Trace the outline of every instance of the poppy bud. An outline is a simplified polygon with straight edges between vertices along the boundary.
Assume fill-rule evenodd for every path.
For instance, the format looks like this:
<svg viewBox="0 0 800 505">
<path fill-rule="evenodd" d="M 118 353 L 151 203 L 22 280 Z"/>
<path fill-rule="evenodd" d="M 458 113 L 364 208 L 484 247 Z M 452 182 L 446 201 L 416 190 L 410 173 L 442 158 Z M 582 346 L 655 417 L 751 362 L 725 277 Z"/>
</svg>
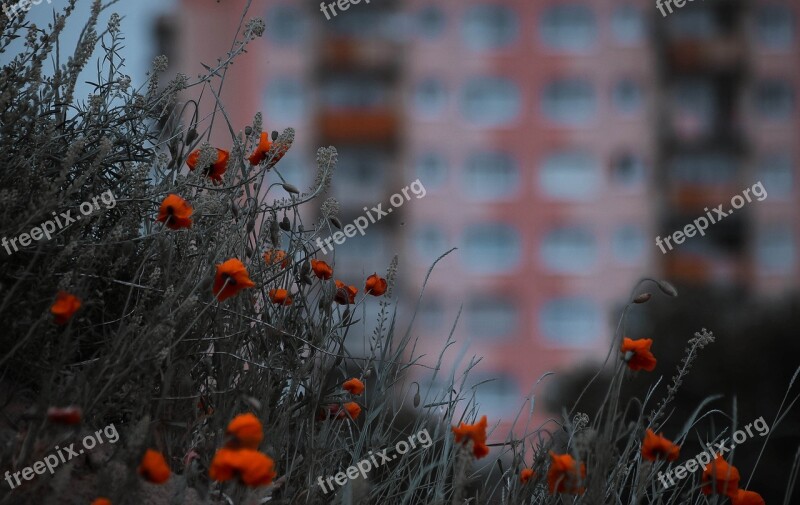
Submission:
<svg viewBox="0 0 800 505">
<path fill-rule="evenodd" d="M 246 244 L 246 254 L 248 258 L 252 257 L 254 250 L 249 244 Z"/>
<path fill-rule="evenodd" d="M 253 218 L 248 221 L 246 229 L 248 233 L 254 232 L 253 231 L 255 227 L 255 218 Z"/>
<path fill-rule="evenodd" d="M 650 300 L 652 296 L 650 293 L 643 293 L 634 298 L 633 303 L 638 304 L 646 303 L 646 302 Z"/>
<path fill-rule="evenodd" d="M 341 230 L 342 229 L 342 225 L 340 221 L 337 217 L 333 216 L 332 215 L 329 219 L 332 225 Z"/>
<path fill-rule="evenodd" d="M 672 297 L 677 297 L 678 293 L 675 287 L 671 284 L 664 280 L 662 280 L 657 283 L 661 291 L 668 295 Z"/>
<path fill-rule="evenodd" d="M 314 283 L 313 282 L 310 276 L 306 274 L 301 276 L 301 280 L 304 284 L 308 285 L 312 285 Z"/>
<path fill-rule="evenodd" d="M 198 134 L 196 128 L 192 128 L 187 132 L 185 144 L 186 143 L 188 145 L 192 144 L 195 139 L 197 138 Z"/>
<path fill-rule="evenodd" d="M 349 307 L 344 311 L 342 318 L 342 323 L 345 325 L 349 325 L 351 321 L 351 315 Z"/>
<path fill-rule="evenodd" d="M 236 203 L 232 201 L 231 204 L 231 210 L 234 216 L 237 219 L 237 221 L 240 216 L 239 208 L 237 204 Z"/>
<path fill-rule="evenodd" d="M 276 141 L 278 139 L 279 135 L 280 134 L 276 131 L 274 129 L 271 133 L 271 135 L 272 141 Z"/>
<path fill-rule="evenodd" d="M 299 191 L 295 186 L 288 183 L 283 183 L 282 186 L 288 193 L 293 194 L 299 194 Z"/>
<path fill-rule="evenodd" d="M 279 226 L 282 230 L 287 231 L 291 231 L 291 223 L 287 216 L 285 214 Z"/>
<path fill-rule="evenodd" d="M 419 406 L 421 400 L 419 391 L 417 391 L 415 395 L 413 400 L 413 404 L 415 408 Z"/>
<path fill-rule="evenodd" d="M 246 136 L 250 136 L 252 133 L 252 127 L 250 126 L 246 126 L 244 131 Z"/>
<path fill-rule="evenodd" d="M 310 273 L 311 267 L 310 263 L 309 261 L 305 261 L 301 266 L 301 267 L 300 271 L 301 275 L 306 275 Z"/>
<path fill-rule="evenodd" d="M 366 379 L 372 376 L 372 368 L 370 367 L 364 372 L 363 377 Z"/>
</svg>

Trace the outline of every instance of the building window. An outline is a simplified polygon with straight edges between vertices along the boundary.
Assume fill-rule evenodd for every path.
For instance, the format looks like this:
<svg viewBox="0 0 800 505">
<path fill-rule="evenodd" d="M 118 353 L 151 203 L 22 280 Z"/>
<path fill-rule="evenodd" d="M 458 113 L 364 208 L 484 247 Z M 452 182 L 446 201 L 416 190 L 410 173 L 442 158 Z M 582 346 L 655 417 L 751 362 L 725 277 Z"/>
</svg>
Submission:
<svg viewBox="0 0 800 505">
<path fill-rule="evenodd" d="M 496 370 L 489 372 L 470 373 L 469 386 L 475 393 L 475 400 L 481 412 L 491 412 L 498 416 L 514 416 L 518 409 L 521 396 L 520 388 L 516 379 L 506 372 L 501 370 Z"/>
<path fill-rule="evenodd" d="M 641 88 L 637 82 L 631 79 L 623 79 L 615 83 L 612 94 L 612 101 L 617 111 L 624 114 L 632 114 L 638 112 L 641 108 L 643 99 Z"/>
<path fill-rule="evenodd" d="M 374 108 L 386 105 L 389 99 L 389 94 L 385 85 L 376 80 L 352 78 L 334 78 L 324 83 L 321 92 L 323 105 L 333 109 Z"/>
<path fill-rule="evenodd" d="M 516 331 L 518 323 L 518 309 L 512 300 L 495 296 L 474 298 L 467 304 L 465 323 L 469 336 L 484 339 L 491 339 L 507 337 Z"/>
<path fill-rule="evenodd" d="M 614 39 L 619 43 L 626 45 L 636 45 L 644 38 L 644 23 L 641 11 L 635 6 L 631 4 L 625 4 L 615 7 L 612 13 L 611 28 Z"/>
<path fill-rule="evenodd" d="M 756 89 L 756 104 L 758 112 L 764 119 L 779 120 L 786 120 L 790 118 L 793 112 L 794 104 L 794 95 L 792 87 L 788 82 L 781 80 L 767 80 L 760 83 Z"/>
<path fill-rule="evenodd" d="M 645 177 L 645 169 L 644 162 L 641 157 L 629 152 L 625 152 L 614 156 L 611 162 L 611 180 L 613 184 L 625 187 L 633 187 L 641 185 L 644 181 Z"/>
<path fill-rule="evenodd" d="M 517 165 L 514 159 L 506 153 L 498 152 L 480 152 L 471 154 L 467 159 L 463 177 L 464 190 L 467 196 L 479 200 L 492 200 L 507 197 L 515 193 L 519 184 L 519 173 Z"/>
<path fill-rule="evenodd" d="M 427 152 L 417 158 L 415 167 L 416 175 L 427 189 L 433 190 L 442 186 L 447 177 L 447 163 L 443 156 L 437 153 L 431 152 Z"/>
<path fill-rule="evenodd" d="M 679 39 L 699 39 L 703 40 L 713 38 L 717 36 L 719 32 L 719 26 L 716 19 L 715 14 L 708 6 L 694 4 L 691 9 L 679 9 L 671 14 L 668 13 L 666 21 L 668 32 L 671 37 Z"/>
<path fill-rule="evenodd" d="M 447 251 L 446 237 L 443 231 L 439 226 L 432 224 L 425 224 L 415 231 L 413 238 L 414 246 L 417 254 L 426 261 L 431 262 Z"/>
<path fill-rule="evenodd" d="M 612 249 L 614 257 L 618 262 L 626 264 L 636 264 L 643 258 L 645 249 L 645 235 L 641 227 L 637 225 L 624 225 L 615 229 L 612 236 Z"/>
<path fill-rule="evenodd" d="M 389 159 L 379 151 L 367 149 L 352 149 L 344 148 L 338 151 L 338 159 L 336 167 L 336 175 L 333 179 L 333 185 L 336 197 L 344 200 L 352 198 L 354 191 L 357 196 L 363 197 L 380 192 L 384 186 L 385 174 L 389 172 Z"/>
<path fill-rule="evenodd" d="M 554 123 L 571 126 L 578 126 L 588 122 L 595 117 L 596 100 L 594 89 L 589 81 L 581 79 L 560 79 L 545 86 L 542 97 L 542 110 L 545 117 Z"/>
<path fill-rule="evenodd" d="M 591 299 L 583 297 L 567 297 L 551 300 L 542 306 L 539 313 L 539 330 L 548 342 L 568 346 L 574 346 L 587 345 L 593 343 L 602 331 L 602 318 L 600 309 Z"/>
<path fill-rule="evenodd" d="M 759 230 L 756 246 L 756 253 L 758 265 L 763 272 L 768 273 L 787 273 L 793 271 L 796 252 L 791 226 L 787 225 L 771 225 Z"/>
<path fill-rule="evenodd" d="M 521 238 L 518 232 L 514 227 L 500 223 L 472 225 L 465 229 L 463 255 L 465 264 L 472 272 L 486 274 L 509 272 L 517 268 L 521 258 Z"/>
<path fill-rule="evenodd" d="M 545 267 L 552 273 L 587 273 L 594 268 L 597 257 L 597 250 L 595 237 L 591 230 L 577 226 L 568 226 L 552 230 L 543 238 L 540 251 L 541 257 Z"/>
<path fill-rule="evenodd" d="M 266 16 L 266 22 L 267 26 L 265 31 L 270 41 L 279 46 L 289 46 L 305 38 L 305 25 L 303 21 L 303 15 L 295 5 L 283 4 L 272 6 Z"/>
<path fill-rule="evenodd" d="M 517 14 L 510 8 L 502 5 L 487 4 L 469 7 L 466 11 L 463 28 L 463 36 L 465 45 L 472 50 L 487 50 L 498 49 L 508 46 L 518 37 L 518 27 Z"/>
<path fill-rule="evenodd" d="M 266 115 L 272 121 L 296 121 L 303 117 L 305 113 L 306 95 L 303 83 L 299 80 L 288 78 L 274 80 L 267 85 L 265 96 L 265 108 Z"/>
<path fill-rule="evenodd" d="M 440 296 L 433 295 L 424 296 L 417 315 L 417 320 L 422 330 L 434 331 L 440 329 L 444 322 L 445 309 Z"/>
<path fill-rule="evenodd" d="M 446 107 L 447 95 L 444 86 L 440 80 L 429 78 L 418 83 L 415 88 L 413 100 L 415 113 L 420 117 L 429 118 L 433 118 L 441 115 Z"/>
<path fill-rule="evenodd" d="M 511 122 L 517 118 L 520 107 L 520 92 L 516 84 L 508 79 L 497 77 L 484 77 L 482 78 L 473 78 L 466 83 L 463 93 L 463 102 L 462 111 L 466 120 L 476 125 L 486 127 L 502 126 Z"/>
<path fill-rule="evenodd" d="M 422 38 L 429 39 L 434 39 L 439 37 L 445 29 L 445 15 L 441 8 L 432 5 L 428 5 L 420 9 L 417 13 L 416 18 L 418 33 Z"/>
<path fill-rule="evenodd" d="M 567 4 L 551 6 L 545 9 L 540 19 L 539 30 L 544 44 L 553 49 L 565 51 L 585 51 L 591 49 L 595 43 L 596 33 L 596 27 L 594 14 L 588 5 Z"/>
<path fill-rule="evenodd" d="M 793 167 L 791 154 L 785 153 L 774 153 L 762 157 L 759 162 L 759 173 L 760 179 L 766 191 L 772 198 L 776 197 L 783 198 L 791 196 L 793 185 Z"/>
<path fill-rule="evenodd" d="M 550 197 L 571 200 L 581 200 L 590 198 L 596 193 L 600 184 L 598 161 L 587 152 L 575 150 L 554 153 L 545 158 L 540 169 L 540 182 L 543 192 Z"/>
<path fill-rule="evenodd" d="M 795 22 L 794 11 L 786 5 L 777 4 L 759 5 L 755 18 L 756 20 L 756 28 L 759 42 L 769 49 L 787 49 L 791 47 L 794 40 Z"/>
<path fill-rule="evenodd" d="M 731 182 L 737 177 L 738 165 L 736 158 L 728 153 L 714 152 L 707 153 L 688 153 L 675 156 L 669 164 L 669 170 L 674 181 L 685 184 L 712 185 Z"/>
</svg>

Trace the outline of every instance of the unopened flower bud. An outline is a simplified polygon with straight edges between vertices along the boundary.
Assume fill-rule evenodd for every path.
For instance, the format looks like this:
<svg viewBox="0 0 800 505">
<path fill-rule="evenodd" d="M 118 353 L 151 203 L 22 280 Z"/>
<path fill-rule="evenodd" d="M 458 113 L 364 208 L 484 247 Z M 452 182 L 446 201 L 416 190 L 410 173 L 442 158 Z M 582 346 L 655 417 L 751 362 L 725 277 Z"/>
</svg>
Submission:
<svg viewBox="0 0 800 505">
<path fill-rule="evenodd" d="M 646 303 L 646 302 L 650 300 L 652 296 L 650 293 L 643 293 L 634 298 L 633 303 L 638 304 Z"/>
</svg>

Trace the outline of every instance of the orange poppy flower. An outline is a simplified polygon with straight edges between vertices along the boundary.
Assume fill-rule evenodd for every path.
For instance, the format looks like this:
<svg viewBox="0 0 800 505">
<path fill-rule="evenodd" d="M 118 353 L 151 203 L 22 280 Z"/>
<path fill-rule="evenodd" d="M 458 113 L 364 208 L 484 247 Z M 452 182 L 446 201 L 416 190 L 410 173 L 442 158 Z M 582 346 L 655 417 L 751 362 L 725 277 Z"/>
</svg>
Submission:
<svg viewBox="0 0 800 505">
<path fill-rule="evenodd" d="M 716 455 L 715 459 L 706 467 L 702 475 L 701 481 L 702 485 L 702 492 L 707 495 L 714 493 L 731 496 L 731 497 L 737 494 L 740 476 L 737 468 L 727 463 L 720 455 Z"/>
<path fill-rule="evenodd" d="M 102 497 L 100 497 L 92 501 L 91 505 L 112 505 L 112 503 L 110 499 Z"/>
<path fill-rule="evenodd" d="M 471 440 L 473 443 L 473 454 L 477 460 L 489 454 L 489 449 L 486 443 L 486 430 L 488 423 L 486 414 L 477 423 L 470 425 L 463 422 L 457 427 L 451 428 L 455 436 L 456 443 L 467 442 Z"/>
<path fill-rule="evenodd" d="M 360 395 L 364 392 L 365 387 L 364 383 L 360 380 L 356 378 L 351 378 L 343 383 L 342 388 L 354 395 Z"/>
<path fill-rule="evenodd" d="M 234 443 L 230 444 L 225 445 L 231 448 L 240 447 L 252 449 L 257 449 L 263 438 L 263 428 L 259 419 L 252 412 L 238 415 L 231 420 L 226 429 L 226 433 L 234 438 Z"/>
<path fill-rule="evenodd" d="M 311 262 L 311 267 L 314 273 L 319 279 L 326 280 L 331 278 L 333 274 L 332 268 L 324 261 L 320 260 L 312 259 Z"/>
<path fill-rule="evenodd" d="M 210 167 L 206 168 L 206 175 L 213 181 L 218 184 L 222 182 L 222 177 L 228 168 L 228 158 L 230 157 L 230 153 L 224 149 L 217 148 L 217 159 L 212 163 Z M 200 159 L 200 149 L 194 149 L 186 160 L 186 164 L 189 166 L 189 170 L 193 170 L 197 167 L 197 163 Z"/>
<path fill-rule="evenodd" d="M 166 227 L 175 230 L 183 228 L 190 228 L 192 224 L 190 217 L 193 212 L 192 207 L 181 197 L 175 194 L 169 194 L 162 202 L 158 213 L 157 221 L 165 223 Z"/>
<path fill-rule="evenodd" d="M 259 143 L 249 158 L 251 165 L 257 165 L 263 161 L 268 157 L 273 146 L 269 133 L 263 131 L 261 134 Z M 268 169 L 278 163 L 287 152 L 285 145 L 276 151 L 274 156 L 270 163 Z"/>
<path fill-rule="evenodd" d="M 219 481 L 226 481 L 238 477 L 243 484 L 251 487 L 269 485 L 277 474 L 274 469 L 274 461 L 268 456 L 253 449 L 239 449 L 221 448 L 216 452 L 209 469 L 209 475 L 212 480 Z"/>
<path fill-rule="evenodd" d="M 642 370 L 650 371 L 654 370 L 657 361 L 650 350 L 652 343 L 652 339 L 639 339 L 635 340 L 624 337 L 621 347 L 621 351 L 625 356 L 628 352 L 632 353 L 627 362 L 628 367 L 634 371 Z"/>
<path fill-rule="evenodd" d="M 247 271 L 243 263 L 239 259 L 232 258 L 217 266 L 213 290 L 219 301 L 222 301 L 235 295 L 241 290 L 254 287 L 255 283 L 249 278 Z"/>
<path fill-rule="evenodd" d="M 59 325 L 63 325 L 67 324 L 74 314 L 81 306 L 81 300 L 77 297 L 67 292 L 59 291 L 55 301 L 52 305 L 50 310 L 54 317 L 54 322 Z"/>
<path fill-rule="evenodd" d="M 760 494 L 756 492 L 739 489 L 735 495 L 731 496 L 731 505 L 765 505 L 765 501 Z"/>
<path fill-rule="evenodd" d="M 350 418 L 354 420 L 358 418 L 362 410 L 359 404 L 355 402 L 348 402 L 343 405 L 343 410 L 338 410 L 337 415 L 337 419 L 344 419 L 349 416 Z"/>
<path fill-rule="evenodd" d="M 47 417 L 48 421 L 55 424 L 76 425 L 82 421 L 82 409 L 77 406 L 70 406 L 66 407 L 50 407 L 47 411 Z"/>
<path fill-rule="evenodd" d="M 379 276 L 375 273 L 367 278 L 365 288 L 365 292 L 377 297 L 382 295 L 386 292 L 387 288 L 387 281 Z"/>
<path fill-rule="evenodd" d="M 147 449 L 142 459 L 138 469 L 138 473 L 151 483 L 160 484 L 164 483 L 170 478 L 171 472 L 169 467 L 163 455 L 159 452 L 152 449 Z"/>
<path fill-rule="evenodd" d="M 269 292 L 269 296 L 270 300 L 273 304 L 284 305 L 291 305 L 293 302 L 293 300 L 286 289 L 271 289 Z"/>
<path fill-rule="evenodd" d="M 579 484 L 586 476 L 585 464 L 582 462 L 578 465 L 574 458 L 569 454 L 558 455 L 550 450 L 551 464 L 547 475 L 549 490 L 551 494 L 559 493 L 578 494 L 583 494 L 586 489 Z"/>
<path fill-rule="evenodd" d="M 348 286 L 341 281 L 337 279 L 335 282 L 337 290 L 334 300 L 338 303 L 342 305 L 353 304 L 355 303 L 355 296 L 358 290 L 355 286 Z"/>
<path fill-rule="evenodd" d="M 535 471 L 529 468 L 524 468 L 520 473 L 520 482 L 523 484 L 527 483 L 529 480 L 535 476 Z"/>
<path fill-rule="evenodd" d="M 648 428 L 642 445 L 642 455 L 643 459 L 651 461 L 661 460 L 674 461 L 679 457 L 680 447 L 661 435 L 655 434 L 652 430 Z"/>
<path fill-rule="evenodd" d="M 280 264 L 281 268 L 286 269 L 289 265 L 290 261 L 285 251 L 281 250 L 273 249 L 265 252 L 263 256 L 267 265 L 270 266 Z"/>
</svg>

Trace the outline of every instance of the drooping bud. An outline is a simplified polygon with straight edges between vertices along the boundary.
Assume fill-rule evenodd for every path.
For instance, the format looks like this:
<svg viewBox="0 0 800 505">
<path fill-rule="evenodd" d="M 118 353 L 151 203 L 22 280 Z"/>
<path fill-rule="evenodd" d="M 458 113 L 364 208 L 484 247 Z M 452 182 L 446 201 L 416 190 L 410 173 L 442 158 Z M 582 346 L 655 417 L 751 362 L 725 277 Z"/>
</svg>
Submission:
<svg viewBox="0 0 800 505">
<path fill-rule="evenodd" d="M 638 304 L 640 304 L 645 303 L 651 299 L 652 295 L 649 293 L 642 293 L 634 298 L 633 303 Z"/>
</svg>

